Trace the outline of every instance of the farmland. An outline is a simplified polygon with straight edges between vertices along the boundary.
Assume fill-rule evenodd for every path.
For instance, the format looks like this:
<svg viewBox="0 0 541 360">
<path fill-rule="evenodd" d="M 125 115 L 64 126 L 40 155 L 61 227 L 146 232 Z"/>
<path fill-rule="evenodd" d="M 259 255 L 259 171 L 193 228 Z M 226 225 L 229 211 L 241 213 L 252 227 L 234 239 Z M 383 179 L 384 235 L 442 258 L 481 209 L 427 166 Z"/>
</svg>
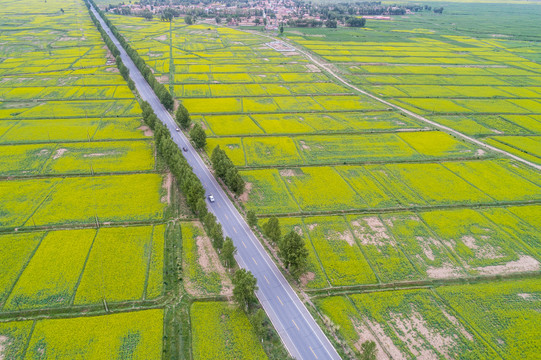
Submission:
<svg viewBox="0 0 541 360">
<path fill-rule="evenodd" d="M 161 357 L 164 332 L 164 310 L 160 307 L 163 301 L 166 236 L 165 214 L 169 205 L 162 196 L 169 192 L 162 179 L 163 170 L 158 168 L 152 135 L 142 124 L 140 105 L 117 69 L 113 58 L 91 20 L 83 1 L 47 1 L 4 1 L 0 14 L 0 31 L 2 38 L 0 54 L 0 249 L 2 264 L 0 268 L 0 357 L 8 359 L 61 358 L 123 358 L 148 359 Z M 122 306 L 132 311 L 117 313 Z"/>
<path fill-rule="evenodd" d="M 207 134 L 207 145 L 200 153 L 206 158 L 218 144 L 235 164 L 246 183 L 246 193 L 234 198 L 242 212 L 252 210 L 258 215 L 259 231 L 272 215 L 278 217 L 282 235 L 294 230 L 304 240 L 308 254 L 306 272 L 296 281 L 283 269 L 344 359 L 361 357 L 364 343 L 374 340 L 378 359 L 456 358 L 467 359 L 533 359 L 541 350 L 539 332 L 541 180 L 534 164 L 541 164 L 539 146 L 541 111 L 541 51 L 530 5 L 511 10 L 507 5 L 493 5 L 508 14 L 501 29 L 492 27 L 497 14 L 490 11 L 473 21 L 467 14 L 481 5 L 453 4 L 442 16 L 427 12 L 386 21 L 368 21 L 366 29 L 288 28 L 279 39 L 274 33 L 202 23 L 187 25 L 181 17 L 170 22 L 106 14 L 155 75 Z M 274 357 L 254 317 L 230 303 L 233 286 L 220 254 L 185 202 L 156 148 L 152 131 L 142 123 L 138 96 L 130 91 L 82 1 L 7 1 L 0 10 L 0 270 L 0 358 L 264 359 Z M 390 103 L 525 160 L 521 162 L 392 107 Z M 531 29 L 526 31 L 516 22 L 517 11 Z M 284 52 L 269 44 L 276 40 L 284 41 Z M 476 20 L 489 32 L 476 32 Z M 263 242 L 276 258 L 275 245 Z M 21 2 L 33 12 L 21 12 Z"/>
<path fill-rule="evenodd" d="M 517 334 L 513 328 L 508 339 L 497 339 L 479 331 L 479 327 L 491 327 L 480 318 L 467 318 L 466 313 L 479 313 L 474 297 L 466 311 L 451 302 L 467 286 L 453 285 L 455 281 L 530 276 L 535 280 L 520 280 L 527 294 L 533 293 L 540 267 L 539 232 L 537 228 L 541 192 L 538 169 L 445 132 L 344 85 L 326 69 L 332 69 L 350 84 L 421 116 L 537 164 L 539 128 L 539 66 L 533 54 L 540 50 L 535 43 L 522 43 L 516 26 L 511 28 L 519 39 L 474 36 L 471 29 L 462 34 L 452 28 L 450 17 L 436 18 L 423 12 L 423 16 L 398 17 L 392 22 L 371 22 L 367 29 L 286 29 L 284 41 L 296 47 L 282 53 L 269 46 L 269 35 L 206 24 L 186 25 L 180 18 L 170 23 L 110 15 L 112 21 L 198 123 L 207 133 L 207 156 L 219 144 L 238 168 L 247 185 L 239 205 L 258 214 L 260 226 L 272 215 L 278 216 L 283 235 L 293 229 L 304 239 L 308 252 L 307 271 L 298 284 L 315 300 L 316 308 L 326 317 L 322 321 L 343 344 L 346 354 L 360 354 L 363 341 L 375 340 L 380 358 L 516 358 Z M 471 289 L 493 286 L 495 297 L 512 281 L 490 282 L 470 285 Z M 206 276 L 206 287 L 216 283 L 201 272 L 190 277 Z M 299 49 L 308 53 L 324 66 L 310 60 Z M 533 351 L 526 349 L 522 356 L 531 359 Z M 403 291 L 379 291 L 393 286 Z M 407 290 L 411 286 L 425 286 L 423 290 Z M 334 291 L 348 295 L 329 297 Z"/>
</svg>

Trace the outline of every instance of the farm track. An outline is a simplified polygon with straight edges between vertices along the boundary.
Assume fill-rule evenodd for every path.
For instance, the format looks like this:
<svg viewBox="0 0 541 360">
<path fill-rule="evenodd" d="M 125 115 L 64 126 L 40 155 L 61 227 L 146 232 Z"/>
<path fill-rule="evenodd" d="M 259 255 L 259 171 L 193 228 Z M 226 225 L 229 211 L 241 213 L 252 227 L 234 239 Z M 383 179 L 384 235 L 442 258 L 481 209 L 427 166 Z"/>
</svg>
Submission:
<svg viewBox="0 0 541 360">
<path fill-rule="evenodd" d="M 277 38 L 267 35 L 257 34 L 275 40 L 281 40 L 286 42 L 297 51 L 306 57 L 315 65 L 326 73 L 330 75 L 340 82 L 362 94 L 367 96 L 414 118 L 452 135 L 459 137 L 485 149 L 496 152 L 525 164 L 538 170 L 541 170 L 541 166 L 515 155 L 482 142 L 470 136 L 464 134 L 451 128 L 430 120 L 409 110 L 394 104 L 357 87 L 340 76 L 335 70 L 331 69 L 332 64 L 324 63 L 319 60 L 313 55 L 286 40 Z M 251 31 L 250 31 L 250 33 L 256 33 Z"/>
</svg>

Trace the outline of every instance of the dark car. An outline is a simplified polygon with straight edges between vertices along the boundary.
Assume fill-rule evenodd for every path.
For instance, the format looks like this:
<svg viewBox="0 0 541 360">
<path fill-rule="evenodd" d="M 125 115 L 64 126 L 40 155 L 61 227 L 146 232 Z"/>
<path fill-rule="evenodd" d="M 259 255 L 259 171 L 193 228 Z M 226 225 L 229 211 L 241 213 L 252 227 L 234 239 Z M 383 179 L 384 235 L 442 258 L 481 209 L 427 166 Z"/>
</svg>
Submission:
<svg viewBox="0 0 541 360">
<path fill-rule="evenodd" d="M 184 147 L 181 149 L 185 152 L 187 152 L 188 151 L 187 147 Z"/>
</svg>

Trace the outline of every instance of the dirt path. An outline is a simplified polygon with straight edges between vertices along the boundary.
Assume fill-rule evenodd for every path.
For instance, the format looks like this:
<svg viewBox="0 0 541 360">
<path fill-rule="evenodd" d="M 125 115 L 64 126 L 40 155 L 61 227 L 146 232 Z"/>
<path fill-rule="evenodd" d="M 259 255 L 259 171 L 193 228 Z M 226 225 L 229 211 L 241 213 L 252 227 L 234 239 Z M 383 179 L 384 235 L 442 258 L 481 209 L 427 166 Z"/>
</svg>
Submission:
<svg viewBox="0 0 541 360">
<path fill-rule="evenodd" d="M 443 131 L 461 138 L 474 144 L 484 148 L 504 155 L 525 164 L 538 170 L 541 170 L 541 165 L 538 165 L 513 154 L 484 143 L 478 140 L 453 129 L 430 120 L 420 115 L 389 102 L 355 86 L 347 81 L 339 75 L 332 69 L 329 64 L 324 63 L 315 58 L 314 56 L 288 41 L 284 39 L 278 39 L 271 36 L 250 31 L 246 31 L 251 33 L 266 37 L 270 39 L 283 41 L 294 48 L 322 70 L 332 76 L 339 81 L 347 86 L 388 106 L 398 110 L 416 119 L 431 125 Z"/>
</svg>

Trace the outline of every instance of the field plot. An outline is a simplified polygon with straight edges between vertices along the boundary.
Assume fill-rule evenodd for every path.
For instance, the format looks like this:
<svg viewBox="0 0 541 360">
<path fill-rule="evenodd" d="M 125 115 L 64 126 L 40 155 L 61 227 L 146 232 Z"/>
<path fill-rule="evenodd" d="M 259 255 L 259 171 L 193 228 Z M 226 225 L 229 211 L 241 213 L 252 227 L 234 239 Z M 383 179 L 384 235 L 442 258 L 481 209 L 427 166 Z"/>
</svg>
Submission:
<svg viewBox="0 0 541 360">
<path fill-rule="evenodd" d="M 142 124 L 140 106 L 116 67 L 115 61 L 90 18 L 83 1 L 5 1 L 0 10 L 0 31 L 2 38 L 0 53 L 0 204 L 0 261 L 0 308 L 4 321 L 0 326 L 0 359 L 64 358 L 107 359 L 119 358 L 156 359 L 162 357 L 163 331 L 163 310 L 150 310 L 91 317 L 77 312 L 76 304 L 95 314 L 103 313 L 108 303 L 157 299 L 158 307 L 163 290 L 165 238 L 164 214 L 167 204 L 160 199 L 164 192 L 161 174 L 156 170 L 153 134 Z M 40 312 L 40 320 L 10 322 L 16 311 L 23 319 L 33 319 Z M 53 313 L 62 319 L 51 319 Z"/>
<path fill-rule="evenodd" d="M 534 120 L 534 129 L 530 115 L 537 116 L 541 110 L 541 87 L 539 65 L 525 56 L 522 49 L 527 43 L 505 39 L 474 39 L 468 36 L 446 35 L 447 29 L 436 27 L 430 20 L 414 17 L 410 19 L 397 17 L 393 27 L 405 28 L 393 34 L 390 27 L 382 22 L 372 24 L 372 34 L 361 31 L 357 34 L 345 29 L 335 36 L 349 39 L 340 43 L 331 40 L 331 35 L 316 31 L 305 31 L 293 34 L 289 38 L 332 63 L 351 75 L 346 75 L 348 80 L 381 97 L 459 131 L 482 138 L 490 144 L 538 163 L 538 155 L 531 155 L 529 140 L 525 135 L 540 134 L 539 122 Z M 514 145 L 498 140 L 493 140 L 493 136 L 499 134 L 523 136 L 526 148 L 516 147 L 523 142 L 517 138 Z M 412 26 L 426 26 L 434 29 L 426 33 L 417 33 L 410 31 Z M 463 21 L 454 14 L 453 21 Z M 485 116 L 490 116 L 491 120 L 486 122 Z"/>
<path fill-rule="evenodd" d="M 163 249 L 163 238 L 158 235 L 164 231 L 163 226 L 154 228 L 155 239 L 152 227 L 136 227 L 103 229 L 99 230 L 86 263 L 85 270 L 81 277 L 79 286 L 73 302 L 77 304 L 101 302 L 103 298 L 109 301 L 135 300 L 143 298 L 146 286 L 159 288 L 161 284 L 161 277 L 149 277 L 151 258 L 153 250 Z M 154 281 L 154 284 L 147 284 L 148 280 Z M 155 262 L 159 269 L 161 264 Z M 109 264 L 106 268 L 103 264 Z"/>
<path fill-rule="evenodd" d="M 214 294 L 231 294 L 232 289 L 232 285 L 220 260 L 216 251 L 213 247 L 211 241 L 205 233 L 201 224 L 197 222 L 192 223 L 186 222 L 181 225 L 183 249 L 183 266 L 185 270 L 186 284 L 186 288 L 188 292 L 195 296 Z"/>
<path fill-rule="evenodd" d="M 491 359 L 498 357 L 493 350 L 466 325 L 459 320 L 452 310 L 446 306 L 428 290 L 407 290 L 405 291 L 382 292 L 369 294 L 352 295 L 350 298 L 358 310 L 365 325 L 369 327 L 392 358 L 405 358 L 409 359 L 441 357 L 471 359 Z"/>
<path fill-rule="evenodd" d="M 36 321 L 26 352 L 25 358 L 33 359 L 41 357 L 45 354 L 49 358 L 117 358 L 148 359 L 157 359 L 161 357 L 162 350 L 163 324 L 163 310 L 147 310 L 141 311 L 100 316 L 63 319 L 49 319 Z"/>
<path fill-rule="evenodd" d="M 267 359 L 259 340 L 256 335 L 245 313 L 240 309 L 226 303 L 210 302 L 195 302 L 191 308 L 192 340 L 192 351 L 194 359 L 231 359 Z"/>
<path fill-rule="evenodd" d="M 539 353 L 541 342 L 538 333 L 540 317 L 539 311 L 540 294 L 541 288 L 537 279 L 490 284 L 483 284 L 441 287 L 435 291 L 482 336 L 506 358 L 525 358 L 534 359 Z"/>
<path fill-rule="evenodd" d="M 9 234 L 0 236 L 1 253 L 12 255 L 2 273 L 1 293 L 0 304 L 4 304 L 3 311 L 11 311 L 38 308 L 50 308 L 68 306 L 74 303 L 97 303 L 105 299 L 110 302 L 156 298 L 161 295 L 163 279 L 164 243 L 165 226 L 160 225 L 153 227 L 104 228 L 97 231 L 93 229 L 52 231 L 45 234 L 41 232 L 14 236 Z"/>
<path fill-rule="evenodd" d="M 348 226 L 341 217 L 310 217 L 303 220 L 315 250 L 331 284 L 336 286 L 368 283 L 372 283 L 376 282 L 376 278 L 371 269 Z"/>
<path fill-rule="evenodd" d="M 0 204 L 0 209 L 5 215 L 2 219 L 0 226 L 42 225 L 74 223 L 94 223 L 98 221 L 154 220 L 163 218 L 164 204 L 160 202 L 161 177 L 156 174 L 104 176 L 57 179 L 40 179 L 9 181 L 0 181 L 0 194 L 3 200 Z M 70 212 L 66 213 L 62 210 L 70 208 Z"/>
<path fill-rule="evenodd" d="M 58 144 L 5 145 L 0 147 L 0 175 L 24 175 L 84 173 L 86 174 L 120 172 L 143 171 L 154 170 L 154 156 L 151 142 L 147 141 L 121 142 L 106 142 L 101 142 Z"/>
</svg>

